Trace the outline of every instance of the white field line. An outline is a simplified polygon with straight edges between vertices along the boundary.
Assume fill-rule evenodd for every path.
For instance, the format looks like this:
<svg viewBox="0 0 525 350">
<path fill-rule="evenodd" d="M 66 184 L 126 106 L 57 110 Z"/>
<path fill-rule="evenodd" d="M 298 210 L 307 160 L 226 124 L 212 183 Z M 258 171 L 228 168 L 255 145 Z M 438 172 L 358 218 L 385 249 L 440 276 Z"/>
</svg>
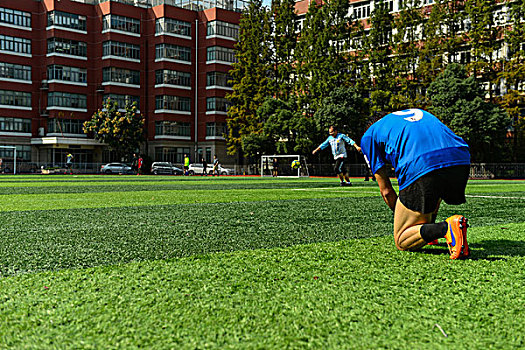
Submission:
<svg viewBox="0 0 525 350">
<path fill-rule="evenodd" d="M 337 192 L 344 192 L 348 193 L 349 191 L 350 190 L 354 189 L 352 190 L 361 189 L 358 187 L 351 187 L 344 190 L 340 189 L 330 188 L 332 187 L 328 187 L 324 188 L 292 188 L 289 190 L 296 191 L 318 191 Z M 359 191 L 359 193 L 379 193 L 376 191 Z"/>
<path fill-rule="evenodd" d="M 487 198 L 504 199 L 524 199 L 525 201 L 525 197 L 519 197 L 501 196 L 496 196 L 478 195 L 466 195 L 466 197 L 479 198 Z"/>
<path fill-rule="evenodd" d="M 359 187 L 351 187 L 344 190 L 336 189 L 328 187 L 324 188 L 293 188 L 289 190 L 296 191 L 318 191 L 339 192 L 343 193 L 346 192 L 350 192 L 347 190 L 351 190 L 360 189 Z M 466 195 L 466 197 L 477 198 L 483 198 L 506 199 L 524 199 L 525 201 L 525 197 L 520 197 L 502 196 L 498 196 L 476 195 Z M 359 193 L 379 193 L 376 191 L 359 191 Z"/>
</svg>

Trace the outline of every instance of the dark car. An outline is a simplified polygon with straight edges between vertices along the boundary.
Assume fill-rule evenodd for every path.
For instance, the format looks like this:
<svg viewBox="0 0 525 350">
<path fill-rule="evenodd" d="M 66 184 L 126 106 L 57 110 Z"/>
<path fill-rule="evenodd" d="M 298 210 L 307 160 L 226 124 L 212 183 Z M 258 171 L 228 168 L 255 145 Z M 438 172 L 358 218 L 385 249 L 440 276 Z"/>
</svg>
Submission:
<svg viewBox="0 0 525 350">
<path fill-rule="evenodd" d="M 183 171 L 179 168 L 173 165 L 172 163 L 168 162 L 153 162 L 151 168 L 151 173 L 156 174 L 154 175 L 161 174 L 165 174 L 182 175 Z"/>
</svg>

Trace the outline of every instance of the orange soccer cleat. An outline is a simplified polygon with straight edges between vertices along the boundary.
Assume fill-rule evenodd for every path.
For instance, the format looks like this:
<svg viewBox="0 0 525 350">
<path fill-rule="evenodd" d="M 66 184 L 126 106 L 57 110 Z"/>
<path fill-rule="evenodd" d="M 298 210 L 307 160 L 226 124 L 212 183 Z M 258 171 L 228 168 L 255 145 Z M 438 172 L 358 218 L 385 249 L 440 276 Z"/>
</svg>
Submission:
<svg viewBox="0 0 525 350">
<path fill-rule="evenodd" d="M 465 258 L 469 256 L 469 250 L 467 240 L 467 236 L 468 220 L 464 216 L 460 215 L 454 215 L 445 220 L 448 225 L 448 229 L 445 237 L 447 244 L 449 248 L 450 255 L 450 259 Z"/>
</svg>

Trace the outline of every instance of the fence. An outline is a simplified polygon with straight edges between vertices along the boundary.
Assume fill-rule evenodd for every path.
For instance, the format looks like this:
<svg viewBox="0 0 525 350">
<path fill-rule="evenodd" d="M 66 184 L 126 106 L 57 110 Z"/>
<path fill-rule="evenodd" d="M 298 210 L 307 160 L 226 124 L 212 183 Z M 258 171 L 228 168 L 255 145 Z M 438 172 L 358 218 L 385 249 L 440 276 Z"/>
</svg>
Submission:
<svg viewBox="0 0 525 350">
<path fill-rule="evenodd" d="M 470 177 L 473 179 L 525 179 L 525 163 L 476 163 L 471 165 Z M 21 174 L 41 174 L 43 169 L 52 171 L 45 171 L 45 173 L 63 173 L 66 167 L 65 164 L 58 164 L 51 166 L 45 164 L 17 161 L 17 172 Z M 242 165 L 236 165 L 222 164 L 223 167 L 233 169 L 233 173 L 237 175 L 260 175 L 260 164 Z M 333 168 L 333 164 L 308 164 L 308 168 L 310 176 L 335 176 Z M 99 174 L 101 166 L 107 163 L 75 163 L 73 167 L 74 172 L 78 174 Z M 351 177 L 366 177 L 368 169 L 365 164 L 352 164 L 348 166 Z M 13 173 L 13 162 L 4 160 L 0 173 Z M 391 177 L 396 176 L 391 171 Z M 181 164 L 174 165 L 182 168 Z"/>
</svg>

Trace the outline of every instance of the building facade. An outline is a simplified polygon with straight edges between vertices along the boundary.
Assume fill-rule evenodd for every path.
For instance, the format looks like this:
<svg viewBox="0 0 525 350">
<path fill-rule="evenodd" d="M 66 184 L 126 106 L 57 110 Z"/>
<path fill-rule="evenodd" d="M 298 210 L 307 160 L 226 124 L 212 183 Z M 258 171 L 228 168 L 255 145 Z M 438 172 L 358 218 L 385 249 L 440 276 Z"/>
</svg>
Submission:
<svg viewBox="0 0 525 350">
<path fill-rule="evenodd" d="M 210 161 L 215 154 L 225 163 L 235 163 L 235 159 L 227 157 L 224 137 L 226 113 L 229 104 L 225 96 L 231 89 L 228 72 L 235 61 L 234 46 L 238 38 L 240 11 L 244 5 L 242 1 L 196 2 L 165 0 L 39 0 L 7 0 L 0 3 L 0 145 L 16 146 L 19 168 L 23 171 L 32 164 L 59 166 L 64 163 L 66 154 L 71 151 L 78 167 L 96 170 L 100 163 L 114 160 L 109 149 L 82 132 L 82 126 L 110 97 L 123 109 L 128 102 L 137 102 L 138 108 L 146 120 L 146 142 L 142 151 L 157 161 L 182 162 L 183 154 L 189 154 L 193 163 L 203 157 Z M 6 165 L 12 157 L 12 150 L 0 148 L 0 157 Z"/>
</svg>

